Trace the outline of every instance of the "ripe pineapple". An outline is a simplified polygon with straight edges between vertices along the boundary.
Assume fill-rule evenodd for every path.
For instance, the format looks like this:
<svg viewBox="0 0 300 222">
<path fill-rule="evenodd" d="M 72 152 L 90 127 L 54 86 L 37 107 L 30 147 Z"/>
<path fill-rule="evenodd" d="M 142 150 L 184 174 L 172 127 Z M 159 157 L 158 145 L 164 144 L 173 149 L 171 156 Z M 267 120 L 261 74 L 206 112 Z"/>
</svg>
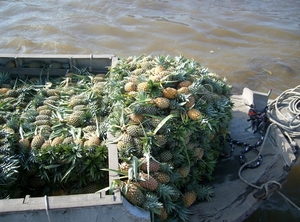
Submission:
<svg viewBox="0 0 300 222">
<path fill-rule="evenodd" d="M 178 93 L 176 89 L 174 88 L 168 87 L 164 89 L 163 92 L 164 97 L 168 98 L 169 99 L 173 99 L 177 97 L 178 95 Z"/>
<path fill-rule="evenodd" d="M 77 126 L 82 126 L 84 122 L 84 118 L 83 116 L 84 114 L 80 112 L 81 113 L 77 112 L 74 112 L 76 113 L 72 113 L 71 116 L 70 114 L 67 120 L 67 123 L 72 126 L 79 127 Z"/>
<path fill-rule="evenodd" d="M 197 197 L 196 192 L 195 192 L 191 190 L 186 192 L 185 192 L 182 197 L 182 199 L 186 207 L 189 207 L 196 201 Z"/>
<path fill-rule="evenodd" d="M 151 158 L 149 162 L 149 171 L 152 172 L 158 172 L 160 169 L 160 163 L 159 163 Z M 140 168 L 143 172 L 147 172 L 147 168 L 148 164 L 147 162 L 143 162 L 140 167 Z"/>
<path fill-rule="evenodd" d="M 150 175 L 144 173 L 140 173 L 140 178 L 139 182 L 138 182 L 140 186 L 148 190 L 149 190 L 153 191 L 157 189 L 158 185 L 158 183 L 156 179 L 155 179 Z"/>
<path fill-rule="evenodd" d="M 39 113 L 39 115 L 47 116 L 51 116 L 52 112 L 52 110 L 50 109 L 43 109 L 45 110 L 41 110 Z"/>
<path fill-rule="evenodd" d="M 155 172 L 153 176 L 159 183 L 166 184 L 170 181 L 170 177 L 167 173 L 161 172 Z"/>
<path fill-rule="evenodd" d="M 195 97 L 193 96 L 189 96 L 188 99 L 187 103 L 185 105 L 186 108 L 190 108 L 194 106 L 195 104 Z"/>
<path fill-rule="evenodd" d="M 136 206 L 140 206 L 141 207 L 144 203 L 146 199 L 145 195 L 142 192 L 138 187 L 138 186 L 132 183 L 128 183 L 130 184 L 126 184 L 126 186 L 122 189 L 125 197 L 129 202 Z"/>
<path fill-rule="evenodd" d="M 192 82 L 188 80 L 187 80 L 180 82 L 178 85 L 177 89 L 179 89 L 183 87 L 188 87 L 192 85 Z"/>
<path fill-rule="evenodd" d="M 133 114 L 129 114 L 131 115 L 129 116 L 132 121 L 136 123 L 141 123 L 143 121 L 144 117 L 142 114 L 131 113 Z"/>
<path fill-rule="evenodd" d="M 156 215 L 163 221 L 167 220 L 168 216 L 168 214 L 165 208 L 164 207 L 160 207 L 162 208 L 159 208 L 159 213 Z"/>
<path fill-rule="evenodd" d="M 93 146 L 98 146 L 102 143 L 101 142 L 100 138 L 96 135 L 92 135 L 84 144 L 86 146 L 90 146 L 88 147 Z"/>
<path fill-rule="evenodd" d="M 45 141 L 45 139 L 43 135 L 39 134 L 38 134 L 34 136 L 31 142 L 31 148 L 33 149 L 37 149 L 41 148 L 41 147 Z"/>
<path fill-rule="evenodd" d="M 125 92 L 129 92 L 136 91 L 137 86 L 132 82 L 127 82 L 124 86 L 124 88 Z"/>
<path fill-rule="evenodd" d="M 188 115 L 190 119 L 195 120 L 197 120 L 202 117 L 202 116 L 201 112 L 197 109 L 193 108 L 193 109 L 188 110 L 187 115 Z"/>
<path fill-rule="evenodd" d="M 190 91 L 188 87 L 182 87 L 178 89 L 177 88 L 177 92 L 180 94 L 186 94 L 184 95 L 190 94 Z"/>
<path fill-rule="evenodd" d="M 18 144 L 21 149 L 26 149 L 24 150 L 29 149 L 30 149 L 30 141 L 26 138 L 22 138 L 24 139 L 20 139 Z"/>
<path fill-rule="evenodd" d="M 162 97 L 158 97 L 153 100 L 153 101 L 157 107 L 161 109 L 165 109 L 169 107 L 170 105 L 170 100 L 168 98 Z"/>
<path fill-rule="evenodd" d="M 139 92 L 143 91 L 147 91 L 148 89 L 148 82 L 142 82 L 138 84 L 137 87 L 137 91 Z"/>
<path fill-rule="evenodd" d="M 51 145 L 52 146 L 56 146 L 62 144 L 64 140 L 62 137 L 56 137 L 52 140 Z"/>
</svg>

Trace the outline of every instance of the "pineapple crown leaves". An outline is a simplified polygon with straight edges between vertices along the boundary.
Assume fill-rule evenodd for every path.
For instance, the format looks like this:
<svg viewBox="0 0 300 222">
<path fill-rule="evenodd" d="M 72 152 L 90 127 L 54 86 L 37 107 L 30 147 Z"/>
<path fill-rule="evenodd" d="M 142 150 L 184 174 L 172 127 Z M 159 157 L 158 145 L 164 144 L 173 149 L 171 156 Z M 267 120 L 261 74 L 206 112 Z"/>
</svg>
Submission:
<svg viewBox="0 0 300 222">
<path fill-rule="evenodd" d="M 159 198 L 154 194 L 148 193 L 145 195 L 146 199 L 143 205 L 143 209 L 148 210 L 154 213 L 159 214 L 161 213 L 160 208 L 162 208 L 163 204 L 159 201 Z"/>
<path fill-rule="evenodd" d="M 171 200 L 171 197 L 175 195 L 178 191 L 179 190 L 174 190 L 176 189 L 172 186 L 165 184 L 159 184 L 159 185 L 156 192 L 157 192 L 159 198 L 162 198 L 164 200 Z"/>
<path fill-rule="evenodd" d="M 0 72 L 0 84 L 7 83 L 9 83 L 11 79 L 10 74 L 7 72 Z"/>
<path fill-rule="evenodd" d="M 185 204 L 178 204 L 176 205 L 175 206 L 175 210 L 173 211 L 174 213 L 174 218 L 179 218 L 180 220 L 180 221 L 184 222 L 188 222 L 189 220 L 189 215 L 191 215 L 192 214 L 190 210 L 187 209 L 184 205 Z"/>
</svg>

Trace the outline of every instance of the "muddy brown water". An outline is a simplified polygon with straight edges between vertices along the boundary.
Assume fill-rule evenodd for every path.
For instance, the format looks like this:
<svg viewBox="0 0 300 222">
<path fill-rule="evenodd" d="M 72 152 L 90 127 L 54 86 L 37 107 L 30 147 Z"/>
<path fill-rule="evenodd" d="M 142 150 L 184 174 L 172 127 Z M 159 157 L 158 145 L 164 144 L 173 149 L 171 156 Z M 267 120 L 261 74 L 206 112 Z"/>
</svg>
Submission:
<svg viewBox="0 0 300 222">
<path fill-rule="evenodd" d="M 91 1 L 69 0 L 60 1 L 56 0 L 42 1 L 30 0 L 1 0 L 0 5 L 0 52 L 19 54 L 23 53 L 62 54 L 114 54 L 120 57 L 143 54 L 181 56 L 192 58 L 216 73 L 227 78 L 229 83 L 233 86 L 233 93 L 240 94 L 245 86 L 253 90 L 267 92 L 272 88 L 271 98 L 276 98 L 280 93 L 289 88 L 293 88 L 300 84 L 300 0 L 294 0 L 197 0 L 131 0 L 117 1 L 97 0 Z M 300 212 L 296 210 L 279 195 L 274 195 L 264 203 L 247 221 L 298 221 L 300 217 Z M 282 191 L 296 203 L 300 206 L 300 165 L 299 161 L 292 170 Z"/>
</svg>

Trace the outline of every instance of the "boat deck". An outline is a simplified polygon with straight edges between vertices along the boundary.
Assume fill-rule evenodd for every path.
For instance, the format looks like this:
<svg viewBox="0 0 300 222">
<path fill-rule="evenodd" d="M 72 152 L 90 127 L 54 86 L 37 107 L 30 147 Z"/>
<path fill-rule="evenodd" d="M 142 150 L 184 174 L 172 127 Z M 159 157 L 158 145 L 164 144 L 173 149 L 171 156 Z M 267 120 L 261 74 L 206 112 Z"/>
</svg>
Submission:
<svg viewBox="0 0 300 222">
<path fill-rule="evenodd" d="M 243 221 L 252 213 L 256 210 L 265 198 L 265 190 L 255 189 L 270 181 L 276 181 L 282 184 L 296 158 L 291 147 L 280 131 L 278 127 L 274 125 L 270 125 L 269 133 L 262 145 L 257 148 L 261 151 L 262 159 L 261 165 L 255 168 L 244 168 L 241 172 L 242 179 L 239 178 L 239 172 L 241 165 L 239 160 L 241 152 L 245 147 L 236 145 L 230 157 L 222 160 L 218 163 L 213 175 L 215 179 L 212 183 L 214 187 L 215 197 L 209 202 L 203 202 L 195 204 L 191 207 L 192 215 L 189 221 Z M 233 112 L 234 117 L 230 126 L 230 131 L 232 139 L 253 145 L 260 140 L 261 136 L 259 133 L 254 134 L 250 128 L 247 132 L 245 129 L 251 124 L 247 120 L 249 107 L 244 104 L 242 96 L 233 96 L 232 99 L 235 105 Z M 248 161 L 255 159 L 259 152 L 250 151 L 245 154 Z M 278 188 L 278 185 L 270 184 L 269 191 L 270 196 L 273 193 L 272 190 Z M 228 146 L 228 153 L 232 148 Z M 249 185 L 251 182 L 256 188 Z"/>
</svg>

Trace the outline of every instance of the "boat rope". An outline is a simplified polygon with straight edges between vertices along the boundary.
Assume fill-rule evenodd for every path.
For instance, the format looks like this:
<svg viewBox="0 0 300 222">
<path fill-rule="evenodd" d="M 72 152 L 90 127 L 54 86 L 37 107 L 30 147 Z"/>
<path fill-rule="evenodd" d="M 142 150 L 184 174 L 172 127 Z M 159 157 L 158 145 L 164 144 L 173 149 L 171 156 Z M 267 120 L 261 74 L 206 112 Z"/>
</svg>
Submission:
<svg viewBox="0 0 300 222">
<path fill-rule="evenodd" d="M 290 141 L 292 137 L 295 137 L 300 136 L 300 85 L 299 85 L 293 89 L 289 89 L 285 91 L 269 104 L 269 108 L 267 114 L 271 122 L 276 123 L 276 125 L 284 131 L 287 136 L 288 133 Z M 282 110 L 284 110 L 285 115 L 284 115 Z M 285 111 L 283 108 L 284 106 L 286 109 Z"/>
<path fill-rule="evenodd" d="M 286 90 L 278 97 L 274 101 L 270 103 L 268 111 L 268 119 L 272 122 L 267 129 L 265 134 L 265 138 L 267 137 L 272 127 L 275 126 L 279 127 L 287 137 L 291 145 L 295 150 L 296 143 L 292 139 L 292 137 L 300 136 L 300 131 L 296 128 L 300 127 L 300 123 L 299 119 L 300 115 L 300 85 L 292 89 Z M 268 198 L 269 194 L 269 187 L 273 184 L 278 186 L 278 189 L 282 189 L 282 185 L 276 181 L 269 181 L 259 186 L 249 182 L 242 177 L 242 170 L 246 167 L 254 163 L 258 162 L 261 157 L 261 154 L 265 143 L 264 139 L 262 143 L 262 148 L 258 152 L 256 157 L 250 161 L 246 161 L 240 168 L 238 174 L 240 179 L 247 184 L 252 187 L 260 190 L 264 189 L 265 191 L 264 199 Z M 277 189 L 277 193 L 279 194 L 294 207 L 300 212 L 300 207 L 298 206 L 282 193 Z M 289 112 L 288 117 L 283 114 L 279 105 L 283 105 L 288 107 Z M 274 115 L 274 109 L 276 114 L 281 116 L 285 120 L 281 120 Z"/>
</svg>

